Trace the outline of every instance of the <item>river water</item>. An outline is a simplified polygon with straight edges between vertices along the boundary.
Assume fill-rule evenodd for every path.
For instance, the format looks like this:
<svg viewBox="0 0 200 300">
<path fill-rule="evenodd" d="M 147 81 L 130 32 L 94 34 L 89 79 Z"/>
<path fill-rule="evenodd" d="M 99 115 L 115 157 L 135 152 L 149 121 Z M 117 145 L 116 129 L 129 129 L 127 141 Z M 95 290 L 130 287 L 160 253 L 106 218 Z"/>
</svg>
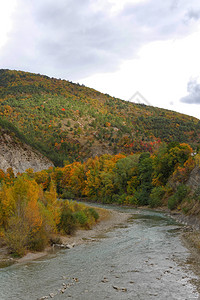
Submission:
<svg viewBox="0 0 200 300">
<path fill-rule="evenodd" d="M 136 209 L 120 209 L 120 211 L 130 212 L 132 215 L 127 224 L 123 224 L 118 226 L 101 236 L 96 241 L 75 247 L 69 250 L 63 250 L 50 255 L 43 259 L 27 263 L 9 266 L 0 270 L 0 300 L 35 300 L 47 295 L 50 300 L 49 294 L 57 300 L 65 299 L 88 300 L 119 299 L 144 300 L 158 299 L 163 300 L 184 300 L 200 299 L 200 295 L 198 291 L 200 274 L 198 274 L 199 265 L 199 261 L 194 259 L 189 251 L 182 243 L 180 237 L 182 226 L 178 224 L 163 213 Z"/>
</svg>

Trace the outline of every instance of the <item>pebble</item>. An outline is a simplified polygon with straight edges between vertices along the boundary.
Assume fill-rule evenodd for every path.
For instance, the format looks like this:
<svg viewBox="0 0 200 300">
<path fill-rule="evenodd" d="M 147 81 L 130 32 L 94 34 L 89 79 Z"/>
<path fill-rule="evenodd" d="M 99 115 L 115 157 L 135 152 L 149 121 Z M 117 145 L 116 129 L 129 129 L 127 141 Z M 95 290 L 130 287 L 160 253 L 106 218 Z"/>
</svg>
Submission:
<svg viewBox="0 0 200 300">
<path fill-rule="evenodd" d="M 127 288 L 121 287 L 123 288 L 121 288 L 117 286 L 114 286 L 112 287 L 118 291 L 127 292 Z"/>
<path fill-rule="evenodd" d="M 104 283 L 108 282 L 108 280 L 109 279 L 105 278 L 100 281 Z"/>
<path fill-rule="evenodd" d="M 63 287 L 67 288 L 65 287 L 67 287 L 65 283 L 62 283 Z"/>
<path fill-rule="evenodd" d="M 121 289 L 119 287 L 115 286 L 113 286 L 113 288 L 119 291 Z"/>
</svg>

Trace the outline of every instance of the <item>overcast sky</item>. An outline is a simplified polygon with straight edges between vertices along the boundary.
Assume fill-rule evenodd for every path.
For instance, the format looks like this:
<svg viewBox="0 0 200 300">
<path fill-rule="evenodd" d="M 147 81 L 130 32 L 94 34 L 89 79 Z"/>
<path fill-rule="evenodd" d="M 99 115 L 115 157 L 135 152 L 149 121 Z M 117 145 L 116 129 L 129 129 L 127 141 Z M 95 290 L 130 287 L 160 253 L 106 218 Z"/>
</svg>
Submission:
<svg viewBox="0 0 200 300">
<path fill-rule="evenodd" d="M 200 118 L 200 0 L 33 0 L 8 0 L 0 2 L 0 68 L 4 68 L 20 70 L 43 74 L 53 77 L 75 81 L 122 99 L 127 100 L 138 90 L 151 105 L 181 112 Z"/>
</svg>

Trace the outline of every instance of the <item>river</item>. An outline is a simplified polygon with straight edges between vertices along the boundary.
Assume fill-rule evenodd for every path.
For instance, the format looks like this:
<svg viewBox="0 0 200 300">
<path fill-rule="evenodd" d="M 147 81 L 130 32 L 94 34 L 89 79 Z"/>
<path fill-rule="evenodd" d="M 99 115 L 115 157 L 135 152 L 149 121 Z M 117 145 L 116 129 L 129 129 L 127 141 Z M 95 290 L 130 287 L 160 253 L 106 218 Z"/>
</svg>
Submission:
<svg viewBox="0 0 200 300">
<path fill-rule="evenodd" d="M 182 226 L 164 214 L 164 213 L 146 210 L 118 208 L 121 211 L 132 213 L 132 215 L 127 224 L 122 224 L 107 232 L 100 237 L 94 242 L 80 245 L 69 250 L 61 250 L 37 261 L 9 266 L 0 270 L 0 300 L 35 300 L 47 295 L 49 300 L 51 295 L 54 299 L 99 300 L 107 299 L 132 300 L 149 300 L 153 299 L 168 300 L 185 300 L 200 299 L 200 295 L 198 291 L 200 274 L 198 275 L 199 263 L 181 241 L 180 234 L 182 230 Z"/>
</svg>

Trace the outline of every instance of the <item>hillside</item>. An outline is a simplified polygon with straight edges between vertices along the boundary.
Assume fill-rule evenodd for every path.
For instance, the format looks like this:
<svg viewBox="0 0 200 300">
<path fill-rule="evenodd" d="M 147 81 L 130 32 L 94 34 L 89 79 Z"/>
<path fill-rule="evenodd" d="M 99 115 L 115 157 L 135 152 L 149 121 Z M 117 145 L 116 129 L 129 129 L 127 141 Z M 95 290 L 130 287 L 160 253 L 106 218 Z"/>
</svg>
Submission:
<svg viewBox="0 0 200 300">
<path fill-rule="evenodd" d="M 129 154 L 129 153 L 142 151 L 152 151 L 160 141 L 171 142 L 188 143 L 195 148 L 200 141 L 200 121 L 192 117 L 171 111 L 144 105 L 127 102 L 99 92 L 90 88 L 64 80 L 57 79 L 44 76 L 20 71 L 0 70 L 0 123 L 14 128 L 24 136 L 27 142 L 49 158 L 57 165 L 62 166 L 64 161 L 72 162 L 78 159 L 82 161 L 89 157 L 104 154 L 104 153 L 115 154 L 121 152 Z"/>
</svg>

